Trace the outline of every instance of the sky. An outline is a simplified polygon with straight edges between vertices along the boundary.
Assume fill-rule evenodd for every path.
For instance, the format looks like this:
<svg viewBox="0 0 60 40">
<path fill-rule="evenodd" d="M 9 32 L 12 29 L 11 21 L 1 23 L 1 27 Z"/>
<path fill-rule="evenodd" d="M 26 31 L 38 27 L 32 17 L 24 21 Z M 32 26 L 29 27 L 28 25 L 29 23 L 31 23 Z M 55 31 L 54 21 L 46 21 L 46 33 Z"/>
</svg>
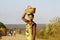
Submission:
<svg viewBox="0 0 60 40">
<path fill-rule="evenodd" d="M 27 7 L 29 5 L 36 8 L 36 13 L 33 15 L 35 15 L 34 20 L 37 24 L 44 24 L 50 22 L 48 21 L 57 16 L 60 17 L 60 0 L 0 0 L 0 22 L 3 22 L 5 24 L 25 24 L 21 19 L 21 17 L 24 12 L 24 11 Z"/>
</svg>

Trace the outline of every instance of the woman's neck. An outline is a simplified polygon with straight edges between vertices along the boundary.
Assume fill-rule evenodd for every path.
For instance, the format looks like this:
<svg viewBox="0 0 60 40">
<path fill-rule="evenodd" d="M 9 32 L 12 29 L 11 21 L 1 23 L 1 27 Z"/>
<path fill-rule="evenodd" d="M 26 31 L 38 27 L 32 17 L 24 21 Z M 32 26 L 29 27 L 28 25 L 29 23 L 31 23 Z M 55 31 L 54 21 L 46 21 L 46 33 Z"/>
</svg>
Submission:
<svg viewBox="0 0 60 40">
<path fill-rule="evenodd" d="M 32 19 L 30 22 L 29 20 L 29 24 L 32 24 L 33 23 Z"/>
</svg>

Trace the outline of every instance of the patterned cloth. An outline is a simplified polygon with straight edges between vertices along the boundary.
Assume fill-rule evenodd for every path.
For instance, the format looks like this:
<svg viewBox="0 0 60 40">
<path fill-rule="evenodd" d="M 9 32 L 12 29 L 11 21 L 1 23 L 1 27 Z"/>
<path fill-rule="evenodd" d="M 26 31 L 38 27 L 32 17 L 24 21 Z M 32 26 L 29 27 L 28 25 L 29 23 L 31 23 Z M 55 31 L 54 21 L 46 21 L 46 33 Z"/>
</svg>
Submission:
<svg viewBox="0 0 60 40">
<path fill-rule="evenodd" d="M 26 40 L 32 40 L 32 25 L 27 24 L 26 27 Z"/>
</svg>

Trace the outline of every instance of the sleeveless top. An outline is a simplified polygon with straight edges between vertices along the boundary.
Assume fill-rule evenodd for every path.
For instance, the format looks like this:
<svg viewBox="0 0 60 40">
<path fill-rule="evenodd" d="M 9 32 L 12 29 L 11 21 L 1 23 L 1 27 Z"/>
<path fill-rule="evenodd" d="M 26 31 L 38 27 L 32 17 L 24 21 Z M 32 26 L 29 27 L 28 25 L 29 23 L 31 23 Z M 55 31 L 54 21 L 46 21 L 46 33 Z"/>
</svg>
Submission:
<svg viewBox="0 0 60 40">
<path fill-rule="evenodd" d="M 32 40 L 32 27 L 34 23 L 34 21 L 31 25 L 29 24 L 26 25 L 26 40 Z"/>
</svg>

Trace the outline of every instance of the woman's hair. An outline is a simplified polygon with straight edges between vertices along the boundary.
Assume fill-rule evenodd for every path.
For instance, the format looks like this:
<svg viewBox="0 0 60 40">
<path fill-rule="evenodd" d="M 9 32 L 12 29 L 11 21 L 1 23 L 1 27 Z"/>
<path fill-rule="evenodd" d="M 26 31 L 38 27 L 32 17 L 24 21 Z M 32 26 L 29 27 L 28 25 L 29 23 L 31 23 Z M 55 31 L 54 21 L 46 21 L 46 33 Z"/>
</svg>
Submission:
<svg viewBox="0 0 60 40">
<path fill-rule="evenodd" d="M 33 18 L 34 16 L 34 14 L 28 14 L 28 16 L 32 15 Z"/>
</svg>

